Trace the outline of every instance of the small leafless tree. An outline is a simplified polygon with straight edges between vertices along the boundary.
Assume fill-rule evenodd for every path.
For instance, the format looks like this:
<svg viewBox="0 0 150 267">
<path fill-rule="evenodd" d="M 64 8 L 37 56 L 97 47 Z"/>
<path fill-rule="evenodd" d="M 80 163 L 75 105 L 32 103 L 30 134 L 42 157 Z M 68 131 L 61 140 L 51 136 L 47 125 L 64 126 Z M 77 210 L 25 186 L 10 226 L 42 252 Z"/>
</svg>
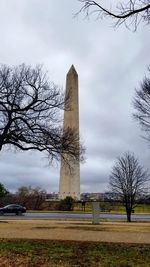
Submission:
<svg viewBox="0 0 150 267">
<path fill-rule="evenodd" d="M 149 181 L 149 177 L 147 171 L 144 171 L 144 169 L 139 163 L 137 158 L 132 154 L 128 152 L 123 155 L 124 156 L 118 157 L 118 158 L 112 170 L 110 177 L 109 184 L 112 191 L 112 192 L 116 193 L 122 202 L 125 207 L 127 216 L 127 221 L 131 223 L 131 214 L 136 204 L 137 199 L 142 195 L 146 193 L 148 189 L 147 186 L 147 182 Z"/>
<path fill-rule="evenodd" d="M 33 150 L 43 151 L 47 153 L 50 161 L 55 159 L 58 160 L 65 155 L 64 159 L 67 159 L 66 155 L 69 155 L 69 159 L 80 160 L 83 151 L 81 146 L 79 146 L 79 137 L 74 129 L 68 128 L 63 132 L 62 125 L 60 118 L 60 112 L 64 107 L 64 102 L 69 100 L 68 96 L 64 101 L 64 94 L 62 92 L 59 87 L 50 82 L 46 74 L 42 72 L 42 68 L 38 66 L 35 69 L 23 64 L 17 67 L 9 67 L 4 65 L 0 66 L 0 151 L 5 146 L 13 146 L 13 147 L 24 151 Z"/>
<path fill-rule="evenodd" d="M 140 23 L 142 22 L 149 25 L 150 21 L 150 0 L 134 0 L 122 1 L 118 1 L 115 7 L 116 8 L 109 7 L 111 8 L 107 8 L 103 3 L 101 4 L 102 1 L 82 0 L 77 0 L 82 3 L 82 7 L 81 8 L 77 14 L 83 12 L 85 13 L 87 17 L 92 14 L 96 15 L 96 18 L 99 19 L 99 18 L 103 19 L 104 17 L 108 17 L 112 18 L 115 22 L 115 26 L 119 26 L 124 22 L 127 27 L 132 28 L 132 26 L 135 31 Z M 113 2 L 112 0 L 112 4 L 113 6 Z"/>
<path fill-rule="evenodd" d="M 140 89 L 136 90 L 136 94 L 133 103 L 134 107 L 136 111 L 135 115 L 134 113 L 134 118 L 138 121 L 143 131 L 144 130 L 146 134 L 146 138 L 150 143 L 150 79 L 149 77 L 145 77 L 143 80 L 143 82 L 141 84 Z M 149 71 L 150 73 L 150 69 L 149 67 Z"/>
<path fill-rule="evenodd" d="M 42 205 L 45 201 L 47 192 L 39 187 L 33 188 L 31 186 L 27 187 L 25 186 L 23 186 L 19 188 L 18 189 L 14 196 L 15 198 L 15 202 L 20 204 L 26 206 L 27 209 L 36 210 L 40 210 L 42 207 Z"/>
</svg>

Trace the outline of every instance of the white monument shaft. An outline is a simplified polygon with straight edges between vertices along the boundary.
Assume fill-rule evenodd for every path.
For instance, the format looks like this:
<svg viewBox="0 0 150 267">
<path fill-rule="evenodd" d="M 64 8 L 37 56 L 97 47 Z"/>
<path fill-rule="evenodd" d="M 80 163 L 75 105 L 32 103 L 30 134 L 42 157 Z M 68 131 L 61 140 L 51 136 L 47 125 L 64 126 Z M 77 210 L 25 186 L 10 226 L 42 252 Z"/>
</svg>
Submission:
<svg viewBox="0 0 150 267">
<path fill-rule="evenodd" d="M 64 161 L 62 157 L 61 164 L 60 174 L 59 193 L 59 198 L 63 200 L 66 196 L 70 196 L 75 199 L 79 200 L 80 198 L 80 162 L 78 161 L 70 161 L 70 168 Z M 65 110 L 64 113 L 64 130 L 68 128 L 68 127 L 74 129 L 77 133 L 79 136 L 79 115 L 78 94 L 78 75 L 73 65 L 72 65 L 67 75 L 66 80 L 66 97 L 69 93 L 70 98 L 69 101 L 69 110 Z"/>
</svg>

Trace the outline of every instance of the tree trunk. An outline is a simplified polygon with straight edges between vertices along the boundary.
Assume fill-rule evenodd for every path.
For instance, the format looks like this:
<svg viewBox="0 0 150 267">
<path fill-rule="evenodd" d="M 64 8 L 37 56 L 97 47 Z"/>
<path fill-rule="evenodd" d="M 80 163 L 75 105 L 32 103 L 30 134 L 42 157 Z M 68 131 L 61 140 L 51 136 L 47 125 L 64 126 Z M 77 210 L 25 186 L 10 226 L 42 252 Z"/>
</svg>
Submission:
<svg viewBox="0 0 150 267">
<path fill-rule="evenodd" d="M 126 212 L 127 216 L 127 222 L 131 222 L 131 210 L 127 210 Z"/>
</svg>

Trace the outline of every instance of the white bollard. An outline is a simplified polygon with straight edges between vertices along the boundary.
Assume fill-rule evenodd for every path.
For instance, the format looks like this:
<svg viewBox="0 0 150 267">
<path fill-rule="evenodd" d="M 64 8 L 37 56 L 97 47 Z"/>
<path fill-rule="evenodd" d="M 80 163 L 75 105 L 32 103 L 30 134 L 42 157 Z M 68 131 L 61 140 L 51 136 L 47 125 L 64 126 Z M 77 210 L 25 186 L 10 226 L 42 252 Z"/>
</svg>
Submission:
<svg viewBox="0 0 150 267">
<path fill-rule="evenodd" d="M 92 211 L 93 219 L 92 223 L 95 224 L 99 224 L 100 218 L 99 220 L 100 210 L 99 202 L 95 202 L 97 201 L 93 202 L 92 203 Z"/>
</svg>

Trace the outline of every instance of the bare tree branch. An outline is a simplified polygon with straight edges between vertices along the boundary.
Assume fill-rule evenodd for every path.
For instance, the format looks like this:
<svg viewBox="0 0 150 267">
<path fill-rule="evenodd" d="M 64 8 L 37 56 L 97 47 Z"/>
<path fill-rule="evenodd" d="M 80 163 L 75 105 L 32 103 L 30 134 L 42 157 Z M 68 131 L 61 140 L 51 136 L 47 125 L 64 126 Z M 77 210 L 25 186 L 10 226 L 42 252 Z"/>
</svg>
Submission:
<svg viewBox="0 0 150 267">
<path fill-rule="evenodd" d="M 134 114 L 134 118 L 138 121 L 142 129 L 145 133 L 145 137 L 150 143 L 150 79 L 149 77 L 145 77 L 142 82 L 139 89 L 136 90 L 136 92 L 135 97 L 133 101 L 133 105 L 136 111 Z M 148 70 L 149 70 L 150 73 L 150 67 Z"/>
<path fill-rule="evenodd" d="M 141 22 L 148 24 L 150 23 L 150 0 L 131 0 L 123 2 L 124 1 L 118 1 L 118 3 L 114 9 L 110 8 L 105 8 L 104 4 L 101 4 L 102 1 L 82 0 L 77 0 L 82 3 L 82 7 L 81 8 L 75 15 L 77 15 L 82 12 L 85 13 L 86 17 L 88 17 L 93 14 L 99 19 L 99 18 L 103 19 L 105 17 L 109 17 L 115 20 L 115 24 L 113 25 L 117 26 L 121 25 L 123 22 L 129 28 L 133 28 L 136 32 L 136 30 L 138 26 Z"/>
<path fill-rule="evenodd" d="M 67 128 L 63 133 L 61 115 L 61 110 L 69 108 L 69 95 L 64 100 L 64 95 L 59 87 L 49 81 L 47 75 L 42 72 L 42 68 L 38 66 L 34 69 L 23 64 L 17 67 L 0 66 L 0 150 L 6 145 L 10 145 L 17 149 L 20 149 L 24 151 L 30 150 L 45 151 L 50 161 L 55 159 L 58 160 L 65 155 L 68 154 L 70 159 L 77 160 L 82 159 L 83 148 L 79 144 L 79 137 L 76 133 L 75 129 Z"/>
</svg>

